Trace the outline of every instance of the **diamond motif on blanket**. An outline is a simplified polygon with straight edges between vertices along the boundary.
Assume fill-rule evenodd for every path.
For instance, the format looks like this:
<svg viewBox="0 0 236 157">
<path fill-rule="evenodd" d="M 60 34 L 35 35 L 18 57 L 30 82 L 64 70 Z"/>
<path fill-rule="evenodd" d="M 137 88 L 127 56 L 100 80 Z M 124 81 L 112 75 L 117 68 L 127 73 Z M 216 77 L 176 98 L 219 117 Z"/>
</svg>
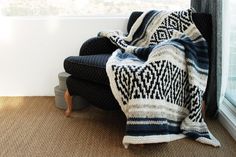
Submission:
<svg viewBox="0 0 236 157">
<path fill-rule="evenodd" d="M 184 137 L 184 135 L 194 139 L 197 141 L 215 146 L 220 146 L 219 141 L 212 136 L 207 127 L 203 119 L 201 111 L 202 97 L 206 87 L 208 71 L 208 59 L 201 56 L 207 56 L 207 43 L 192 21 L 192 12 L 190 10 L 169 13 L 165 12 L 151 11 L 144 15 L 146 20 L 142 20 L 142 16 L 132 25 L 131 32 L 126 36 L 122 36 L 114 32 L 112 35 L 106 35 L 111 41 L 119 47 L 112 55 L 109 59 L 106 66 L 106 70 L 110 83 L 113 94 L 118 102 L 127 119 L 126 134 L 123 139 L 123 143 L 126 148 L 128 144 L 155 143 L 167 142 L 179 139 Z M 132 29 L 140 27 L 144 29 Z M 157 25 L 152 24 L 157 22 Z M 198 40 L 193 42 L 197 38 Z"/>
<path fill-rule="evenodd" d="M 190 12 L 173 12 L 173 13 L 169 15 L 169 16 L 165 18 L 161 24 L 153 34 L 151 37 L 150 42 L 151 45 L 159 43 L 163 41 L 171 38 L 173 33 L 173 29 L 174 30 L 181 32 L 183 32 L 192 24 L 192 20 L 190 17 L 192 16 L 189 16 Z"/>
</svg>

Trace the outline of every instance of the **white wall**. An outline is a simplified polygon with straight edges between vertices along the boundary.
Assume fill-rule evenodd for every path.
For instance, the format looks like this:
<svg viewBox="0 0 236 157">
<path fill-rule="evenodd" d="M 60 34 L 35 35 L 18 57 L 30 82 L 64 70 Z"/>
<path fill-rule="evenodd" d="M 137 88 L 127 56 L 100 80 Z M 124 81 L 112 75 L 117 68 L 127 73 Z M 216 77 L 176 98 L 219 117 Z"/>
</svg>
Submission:
<svg viewBox="0 0 236 157">
<path fill-rule="evenodd" d="M 7 18 L 0 18 L 0 92 L 0 96 L 41 96 L 54 95 L 54 88 L 58 83 L 58 73 L 64 70 L 63 67 L 63 61 L 67 56 L 78 55 L 81 44 L 90 37 L 96 36 L 99 31 L 104 30 L 118 30 L 116 29 L 126 30 L 127 18 L 68 18 L 52 18 L 48 17 L 44 18 L 38 18 L 30 17 L 26 18 L 18 17 L 9 17 Z"/>
</svg>

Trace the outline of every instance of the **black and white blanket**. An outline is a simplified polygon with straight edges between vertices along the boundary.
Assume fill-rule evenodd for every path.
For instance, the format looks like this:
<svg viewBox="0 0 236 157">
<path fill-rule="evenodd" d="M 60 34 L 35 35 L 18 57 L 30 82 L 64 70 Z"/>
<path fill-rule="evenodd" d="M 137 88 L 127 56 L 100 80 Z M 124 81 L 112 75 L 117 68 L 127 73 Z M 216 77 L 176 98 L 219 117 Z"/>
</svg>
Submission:
<svg viewBox="0 0 236 157">
<path fill-rule="evenodd" d="M 209 131 L 207 126 L 203 119 L 201 111 L 202 98 L 206 88 L 208 73 L 208 50 L 206 41 L 193 23 L 191 10 L 170 12 L 152 10 L 141 15 L 133 25 L 128 35 L 124 35 L 120 32 L 100 32 L 98 36 L 103 36 L 108 38 L 119 47 L 112 55 L 107 62 L 106 69 L 109 79 L 112 91 L 127 118 L 126 134 L 123 139 L 123 145 L 127 148 L 129 144 L 160 143 L 167 142 L 183 138 L 187 136 L 200 142 L 215 146 L 220 146 L 220 144 Z"/>
</svg>

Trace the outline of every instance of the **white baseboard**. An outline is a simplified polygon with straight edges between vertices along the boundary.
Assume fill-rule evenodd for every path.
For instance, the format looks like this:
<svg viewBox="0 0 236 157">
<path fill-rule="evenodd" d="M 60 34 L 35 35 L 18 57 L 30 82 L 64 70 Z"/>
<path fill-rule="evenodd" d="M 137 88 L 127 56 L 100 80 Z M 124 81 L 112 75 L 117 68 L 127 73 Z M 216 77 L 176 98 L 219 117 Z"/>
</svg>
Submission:
<svg viewBox="0 0 236 157">
<path fill-rule="evenodd" d="M 219 115 L 219 120 L 221 123 L 226 129 L 234 139 L 235 141 L 236 139 L 236 113 L 227 105 L 229 105 L 227 101 L 228 100 L 224 100 L 220 108 Z"/>
</svg>

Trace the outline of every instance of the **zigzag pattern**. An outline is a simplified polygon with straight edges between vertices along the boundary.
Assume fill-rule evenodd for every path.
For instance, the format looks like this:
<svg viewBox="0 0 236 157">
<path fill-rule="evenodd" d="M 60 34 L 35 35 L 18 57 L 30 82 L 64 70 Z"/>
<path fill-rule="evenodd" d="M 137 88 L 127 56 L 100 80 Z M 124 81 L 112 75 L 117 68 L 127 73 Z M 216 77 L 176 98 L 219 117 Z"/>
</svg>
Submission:
<svg viewBox="0 0 236 157">
<path fill-rule="evenodd" d="M 110 36 L 109 38 L 112 43 L 123 49 L 127 48 L 128 46 L 123 39 L 122 39 L 118 36 L 112 35 L 114 36 Z"/>
</svg>

